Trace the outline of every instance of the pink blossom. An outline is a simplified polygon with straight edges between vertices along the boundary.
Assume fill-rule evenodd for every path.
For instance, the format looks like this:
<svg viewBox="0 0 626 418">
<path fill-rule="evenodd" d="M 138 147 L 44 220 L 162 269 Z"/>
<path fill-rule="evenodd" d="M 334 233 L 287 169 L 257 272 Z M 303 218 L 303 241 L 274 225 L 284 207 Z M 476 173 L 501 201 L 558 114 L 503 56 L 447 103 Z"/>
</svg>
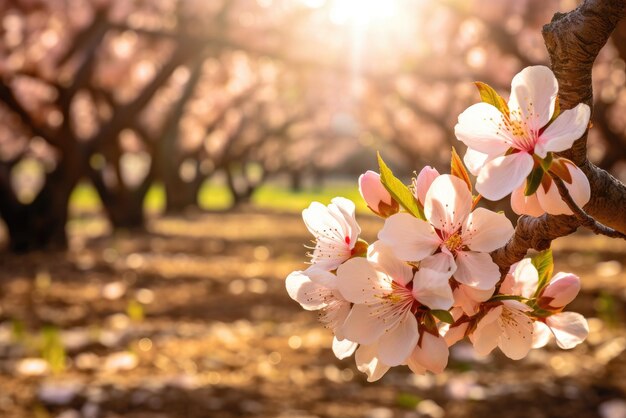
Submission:
<svg viewBox="0 0 626 418">
<path fill-rule="evenodd" d="M 564 183 L 570 195 L 578 206 L 582 208 L 589 202 L 591 194 L 590 185 L 588 180 L 583 171 L 578 167 L 572 163 L 565 163 L 572 179 L 571 183 L 564 180 Z M 548 183 L 550 186 L 547 191 L 542 184 L 537 191 L 537 196 L 539 203 L 546 212 L 555 215 L 563 214 L 568 215 L 572 215 L 573 213 L 562 199 L 556 186 L 552 181 Z"/>
<path fill-rule="evenodd" d="M 337 272 L 339 290 L 346 299 L 354 304 L 343 326 L 343 334 L 350 340 L 365 345 L 377 344 L 377 357 L 383 363 L 389 366 L 395 366 L 404 363 L 418 342 L 419 334 L 415 313 L 420 306 L 427 306 L 434 309 L 448 309 L 452 304 L 452 293 L 446 277 L 436 272 L 429 272 L 425 270 L 414 275 L 410 266 L 395 258 L 381 242 L 375 242 L 369 249 L 367 259 L 354 258 L 341 265 Z"/>
<path fill-rule="evenodd" d="M 533 339 L 533 322 L 526 313 L 533 310 L 526 305 L 516 300 L 505 300 L 491 308 L 478 322 L 474 331 L 469 336 L 477 353 L 484 356 L 490 353 L 495 347 L 499 347 L 506 356 L 515 360 L 525 357 L 531 348 Z"/>
<path fill-rule="evenodd" d="M 354 255 L 354 250 L 361 230 L 355 219 L 355 204 L 348 199 L 337 197 L 331 200 L 331 204 L 325 206 L 318 202 L 313 202 L 307 209 L 303 210 L 302 216 L 306 226 L 316 239 L 315 246 L 311 255 L 311 263 L 319 268 L 330 271 L 335 269 L 342 263 Z"/>
<path fill-rule="evenodd" d="M 434 168 L 430 166 L 425 166 L 420 172 L 417 177 L 413 179 L 413 189 L 415 198 L 424 206 L 426 195 L 433 181 L 440 175 L 438 171 Z"/>
<path fill-rule="evenodd" d="M 511 205 L 514 212 L 520 215 L 524 214 L 536 217 L 540 216 L 544 213 L 556 215 L 563 214 L 568 215 L 572 215 L 573 213 L 561 197 L 556 186 L 550 178 L 547 183 L 548 189 L 544 188 L 543 184 L 539 186 L 536 193 L 530 196 L 524 196 L 525 183 L 521 186 L 513 191 L 511 198 Z M 578 206 L 582 208 L 587 204 L 590 199 L 591 193 L 589 181 L 581 169 L 572 163 L 564 163 L 570 174 L 572 182 L 563 181 L 570 195 Z"/>
<path fill-rule="evenodd" d="M 386 189 L 381 182 L 380 175 L 377 173 L 372 171 L 368 171 L 359 177 L 359 192 L 371 210 L 375 213 L 383 217 L 387 217 L 398 212 L 399 206 Z"/>
<path fill-rule="evenodd" d="M 351 305 L 341 294 L 337 287 L 337 277 L 331 273 L 313 266 L 304 271 L 294 271 L 286 278 L 286 286 L 289 296 L 307 310 L 320 310 L 319 320 L 336 334 L 333 343 L 333 350 L 336 356 L 341 359 L 350 356 L 356 348 L 357 344 L 345 339 L 342 332 L 342 327 L 349 313 Z"/>
<path fill-rule="evenodd" d="M 541 291 L 537 299 L 537 304 L 540 309 L 536 314 L 533 330 L 532 347 L 537 348 L 546 345 L 552 333 L 555 337 L 560 348 L 567 349 L 572 348 L 584 341 L 588 333 L 588 326 L 584 317 L 578 313 L 570 312 L 560 312 L 564 307 L 573 300 L 580 290 L 580 282 L 578 277 L 572 274 L 559 272 L 555 275 Z M 504 294 L 521 296 L 525 298 L 533 298 L 537 292 L 538 282 L 538 272 L 532 263 L 530 259 L 525 259 L 512 267 L 512 274 L 508 274 L 500 288 L 500 293 Z"/>
<path fill-rule="evenodd" d="M 543 159 L 550 152 L 559 152 L 571 148 L 573 142 L 583 135 L 589 123 L 590 109 L 585 103 L 578 104 L 575 108 L 562 111 L 555 120 L 549 123 L 554 113 L 558 87 L 557 81 L 551 70 L 544 66 L 532 66 L 524 69 L 513 78 L 508 106 L 510 113 L 506 115 L 489 103 L 478 103 L 471 106 L 460 115 L 455 129 L 456 137 L 467 145 L 471 152 L 465 159 L 478 175 L 476 185 L 476 190 L 489 200 L 498 200 L 509 194 L 522 185 L 534 166 L 534 156 Z"/>
<path fill-rule="evenodd" d="M 424 210 L 426 221 L 414 217 L 406 213 L 399 213 L 388 218 L 378 236 L 381 241 L 391 248 L 396 257 L 405 261 L 415 262 L 420 261 L 420 268 L 425 268 L 445 274 L 449 279 L 452 275 L 456 281 L 476 289 L 486 290 L 492 288 L 500 278 L 499 268 L 491 259 L 489 252 L 501 247 L 509 240 L 514 231 L 510 221 L 502 214 L 495 213 L 481 207 L 471 212 L 472 197 L 464 181 L 454 176 L 442 175 L 434 180 L 425 197 Z"/>
</svg>

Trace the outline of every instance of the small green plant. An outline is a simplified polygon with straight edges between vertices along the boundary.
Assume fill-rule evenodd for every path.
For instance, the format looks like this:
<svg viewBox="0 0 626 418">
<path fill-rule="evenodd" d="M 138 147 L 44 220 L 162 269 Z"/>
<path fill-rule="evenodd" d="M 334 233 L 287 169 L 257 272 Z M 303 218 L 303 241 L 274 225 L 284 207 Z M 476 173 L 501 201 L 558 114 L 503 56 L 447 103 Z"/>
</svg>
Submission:
<svg viewBox="0 0 626 418">
<path fill-rule="evenodd" d="M 59 330 L 53 326 L 45 326 L 41 332 L 41 357 L 48 362 L 50 368 L 53 373 L 60 373 L 65 370 L 67 357 L 64 345 L 63 345 Z"/>
</svg>

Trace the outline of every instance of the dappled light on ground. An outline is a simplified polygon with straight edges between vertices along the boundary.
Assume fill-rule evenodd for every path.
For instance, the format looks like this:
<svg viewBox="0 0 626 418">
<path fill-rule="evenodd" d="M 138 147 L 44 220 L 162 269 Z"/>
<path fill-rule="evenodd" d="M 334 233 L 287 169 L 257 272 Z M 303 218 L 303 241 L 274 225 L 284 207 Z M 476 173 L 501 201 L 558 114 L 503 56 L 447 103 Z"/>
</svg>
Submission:
<svg viewBox="0 0 626 418">
<path fill-rule="evenodd" d="M 443 375 L 414 376 L 405 367 L 392 371 L 378 383 L 368 385 L 352 359 L 338 361 L 330 351 L 331 333 L 317 324 L 315 313 L 302 311 L 285 293 L 284 278 L 291 270 L 306 267 L 301 262 L 302 246 L 311 240 L 298 214 L 244 211 L 236 213 L 194 214 L 184 218 L 170 217 L 151 221 L 146 232 L 120 232 L 106 238 L 89 229 L 71 228 L 73 246 L 68 254 L 39 253 L 26 256 L 2 256 L 2 284 L 0 336 L 0 412 L 1 416 L 74 417 L 241 417 L 429 417 L 500 416 L 503 407 L 510 417 L 600 416 L 600 411 L 618 408 L 626 390 L 622 376 L 626 372 L 625 277 L 621 262 L 626 249 L 623 244 L 598 237 L 574 235 L 555 242 L 556 270 L 575 269 L 583 278 L 583 292 L 570 308 L 590 318 L 590 335 L 586 343 L 568 352 L 553 347 L 533 351 L 523 362 L 513 362 L 496 353 L 486 359 L 478 358 L 469 344 L 460 344 L 451 350 L 451 365 Z M 364 238 L 373 241 L 382 221 L 360 215 Z M 85 214 L 84 224 L 96 224 L 100 221 Z"/>
</svg>

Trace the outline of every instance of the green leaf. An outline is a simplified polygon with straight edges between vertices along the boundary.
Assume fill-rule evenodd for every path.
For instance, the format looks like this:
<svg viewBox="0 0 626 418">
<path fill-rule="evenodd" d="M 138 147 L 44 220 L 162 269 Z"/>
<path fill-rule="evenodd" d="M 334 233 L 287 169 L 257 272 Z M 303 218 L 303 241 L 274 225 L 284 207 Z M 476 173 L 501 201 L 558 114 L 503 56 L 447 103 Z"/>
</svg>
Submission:
<svg viewBox="0 0 626 418">
<path fill-rule="evenodd" d="M 396 202 L 397 201 L 407 212 L 420 219 L 425 220 L 425 216 L 423 211 L 423 207 L 418 203 L 410 189 L 397 178 L 385 163 L 378 152 L 378 159 L 381 182 Z"/>
<path fill-rule="evenodd" d="M 490 104 L 494 106 L 504 114 L 507 115 L 510 113 L 507 102 L 490 86 L 488 84 L 481 82 L 475 82 L 476 87 L 478 88 L 481 99 L 484 102 Z"/>
<path fill-rule="evenodd" d="M 551 152 L 549 152 L 545 158 L 541 160 L 540 159 L 540 164 L 544 171 L 547 172 L 549 171 L 552 165 L 553 159 L 553 153 Z"/>
<path fill-rule="evenodd" d="M 489 301 L 493 301 L 512 300 L 516 300 L 522 302 L 524 302 L 528 300 L 528 299 L 521 296 L 516 295 L 512 295 L 500 294 L 489 299 Z"/>
<path fill-rule="evenodd" d="M 451 156 L 451 172 L 450 170 L 451 175 L 458 177 L 466 183 L 471 194 L 472 191 L 472 185 L 470 180 L 469 175 L 461 159 L 456 151 L 454 147 L 452 147 Z"/>
<path fill-rule="evenodd" d="M 550 248 L 537 254 L 531 258 L 531 262 L 538 272 L 538 277 L 539 277 L 537 293 L 538 294 L 548 282 L 552 276 L 554 268 L 553 256 Z"/>
<path fill-rule="evenodd" d="M 434 316 L 441 321 L 449 324 L 453 324 L 455 322 L 454 319 L 449 311 L 445 310 L 430 310 L 430 313 Z"/>
<path fill-rule="evenodd" d="M 524 193 L 525 196 L 530 196 L 536 192 L 541 183 L 544 173 L 544 171 L 541 165 L 539 165 L 533 169 L 527 178 Z"/>
</svg>

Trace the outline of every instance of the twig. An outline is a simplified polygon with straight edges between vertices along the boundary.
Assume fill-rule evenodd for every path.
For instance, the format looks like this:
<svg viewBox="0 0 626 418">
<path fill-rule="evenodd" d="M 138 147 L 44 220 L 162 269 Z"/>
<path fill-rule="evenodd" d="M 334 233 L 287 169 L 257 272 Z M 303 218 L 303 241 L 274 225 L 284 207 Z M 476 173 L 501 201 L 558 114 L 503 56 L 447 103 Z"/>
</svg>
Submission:
<svg viewBox="0 0 626 418">
<path fill-rule="evenodd" d="M 575 216 L 581 223 L 581 225 L 591 230 L 596 234 L 603 235 L 613 238 L 617 238 L 626 239 L 626 235 L 614 229 L 604 225 L 597 221 L 576 204 L 561 178 L 550 172 L 550 174 L 558 190 L 561 197 Z"/>
</svg>

